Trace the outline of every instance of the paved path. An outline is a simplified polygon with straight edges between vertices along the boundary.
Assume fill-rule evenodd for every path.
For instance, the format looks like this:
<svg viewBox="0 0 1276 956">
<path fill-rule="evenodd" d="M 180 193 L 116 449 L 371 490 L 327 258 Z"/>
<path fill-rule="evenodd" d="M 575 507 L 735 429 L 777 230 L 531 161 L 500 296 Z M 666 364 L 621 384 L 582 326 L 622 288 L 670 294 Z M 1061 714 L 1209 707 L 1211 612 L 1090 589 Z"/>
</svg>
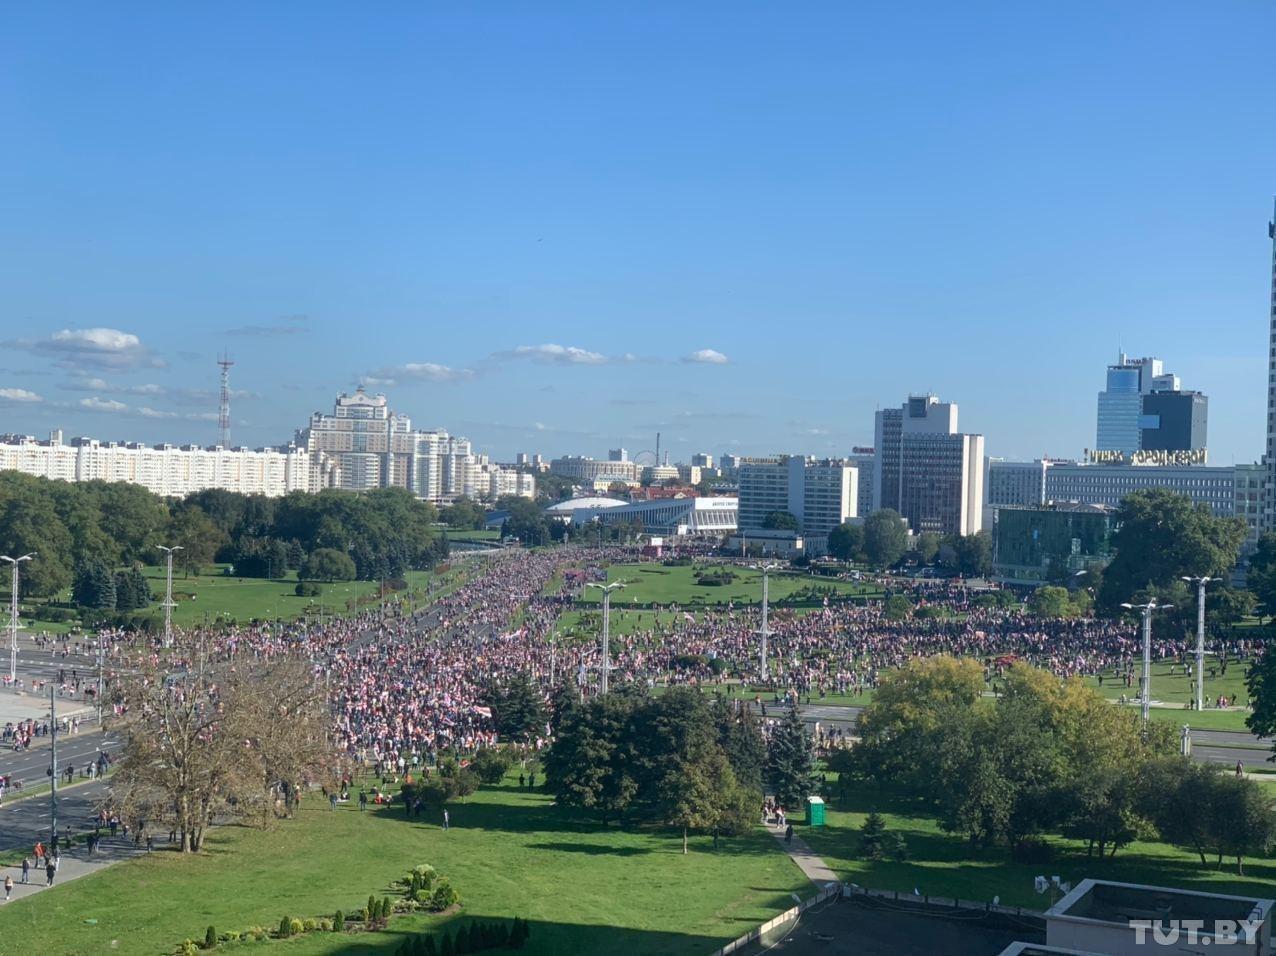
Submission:
<svg viewBox="0 0 1276 956">
<path fill-rule="evenodd" d="M 810 881 L 820 888 L 831 882 L 839 882 L 838 878 L 822 859 L 795 833 L 790 841 L 785 841 L 785 828 L 778 825 L 767 824 L 768 829 Z"/>
<path fill-rule="evenodd" d="M 55 875 L 54 886 L 92 874 L 115 863 L 129 859 L 146 851 L 136 849 L 130 840 L 121 837 L 114 841 L 106 839 L 97 851 L 89 858 L 83 845 L 61 855 L 59 867 Z M 0 885 L 6 875 L 12 875 L 14 885 L 11 902 L 27 897 L 47 888 L 47 878 L 45 870 L 30 869 L 29 884 L 21 884 L 21 866 L 0 868 Z M 4 892 L 0 889 L 0 901 Z"/>
<path fill-rule="evenodd" d="M 47 842 L 50 838 L 50 794 L 39 795 L 6 803 L 0 808 L 0 852 L 32 848 L 37 839 Z M 93 781 L 58 792 L 58 831 L 64 835 L 69 827 L 72 834 L 77 834 L 94 826 L 98 804 L 107 793 L 108 781 Z"/>
</svg>

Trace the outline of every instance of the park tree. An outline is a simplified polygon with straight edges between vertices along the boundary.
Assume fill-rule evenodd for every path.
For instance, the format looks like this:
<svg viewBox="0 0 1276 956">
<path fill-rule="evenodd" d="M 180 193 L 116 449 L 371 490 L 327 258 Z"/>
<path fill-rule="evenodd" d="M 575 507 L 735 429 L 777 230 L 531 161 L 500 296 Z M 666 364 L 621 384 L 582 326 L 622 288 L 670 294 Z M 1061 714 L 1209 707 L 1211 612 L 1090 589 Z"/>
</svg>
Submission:
<svg viewBox="0 0 1276 956">
<path fill-rule="evenodd" d="M 498 508 L 509 512 L 503 527 L 503 536 L 517 538 L 524 546 L 531 547 L 547 545 L 551 539 L 548 521 L 541 509 L 533 502 L 525 498 L 514 496 L 508 496 L 498 500 Z"/>
<path fill-rule="evenodd" d="M 738 781 L 756 791 L 761 790 L 767 755 L 766 744 L 756 715 L 748 707 L 738 707 L 724 697 L 718 696 L 714 700 L 711 710 L 717 734 L 717 741 L 727 758 Z"/>
<path fill-rule="evenodd" d="M 486 510 L 480 505 L 467 497 L 461 496 L 452 505 L 442 510 L 440 514 L 441 520 L 451 528 L 458 530 L 478 530 L 484 527 L 486 519 Z"/>
<path fill-rule="evenodd" d="M 916 547 L 919 562 L 924 565 L 930 565 L 935 562 L 939 554 L 942 541 L 941 536 L 933 532 L 924 532 L 917 536 Z"/>
<path fill-rule="evenodd" d="M 773 731 L 768 744 L 766 776 L 780 806 L 787 808 L 805 807 L 807 797 L 815 790 L 813 742 L 795 707 L 791 707 Z"/>
<path fill-rule="evenodd" d="M 842 561 L 853 561 L 862 557 L 864 541 L 864 532 L 861 526 L 848 522 L 844 522 L 833 528 L 828 534 L 828 551 L 831 556 Z"/>
<path fill-rule="evenodd" d="M 1226 576 L 1235 565 L 1247 531 L 1243 519 L 1214 517 L 1207 505 L 1193 503 L 1188 497 L 1163 489 L 1150 489 L 1134 492 L 1123 500 L 1114 517 L 1117 530 L 1112 537 L 1116 555 L 1105 570 L 1097 601 L 1100 610 L 1108 614 L 1119 613 L 1121 604 L 1153 589 L 1164 589 L 1180 583 L 1183 576 Z"/>
<path fill-rule="evenodd" d="M 114 582 L 116 599 L 115 608 L 119 611 L 131 611 L 147 607 L 153 599 L 148 580 L 137 567 L 132 567 L 115 573 Z"/>
<path fill-rule="evenodd" d="M 518 673 L 503 685 L 496 685 L 489 689 L 487 698 L 492 710 L 494 723 L 498 733 L 507 739 L 523 743 L 527 743 L 544 734 L 547 722 L 547 712 L 544 698 L 540 690 L 525 673 Z"/>
<path fill-rule="evenodd" d="M 771 530 L 800 531 L 800 525 L 798 518 L 788 511 L 773 511 L 764 516 L 762 528 Z"/>
<path fill-rule="evenodd" d="M 197 575 L 216 560 L 218 553 L 230 540 L 203 511 L 198 505 L 184 504 L 176 508 L 161 542 L 167 546 L 180 546 L 182 550 L 175 552 L 174 561 L 188 577 L 192 573 Z M 155 555 L 163 558 L 162 553 L 156 550 Z"/>
<path fill-rule="evenodd" d="M 1073 606 L 1070 594 L 1066 588 L 1048 585 L 1038 588 L 1030 594 L 1027 603 L 1029 611 L 1035 616 L 1046 619 L 1059 619 L 1071 617 L 1073 612 Z"/>
<path fill-rule="evenodd" d="M 39 484 L 23 475 L 25 481 L 0 484 L 0 553 L 16 556 L 33 553 L 36 558 L 21 565 L 20 592 L 23 597 L 49 597 L 71 584 L 73 567 L 78 559 L 73 550 L 73 538 L 56 513 L 51 500 Z"/>
<path fill-rule="evenodd" d="M 330 582 L 355 580 L 356 574 L 355 564 L 350 557 L 343 552 L 330 548 L 318 548 L 309 554 L 299 570 L 299 577 L 306 580 L 314 580 Z"/>
<path fill-rule="evenodd" d="M 114 610 L 117 606 L 117 591 L 115 578 L 105 564 L 98 560 L 88 560 L 82 562 L 77 566 L 72 586 L 72 599 L 80 607 L 98 610 Z"/>
<path fill-rule="evenodd" d="M 480 782 L 487 785 L 499 784 L 511 766 L 511 757 L 508 751 L 494 747 L 484 747 L 478 750 L 471 761 L 470 767 L 477 776 Z"/>
<path fill-rule="evenodd" d="M 903 594 L 895 594 L 888 597 L 883 603 L 883 611 L 887 619 L 894 621 L 906 620 L 913 614 L 914 606 L 910 600 Z"/>
<path fill-rule="evenodd" d="M 1247 586 L 1253 593 L 1264 614 L 1270 617 L 1276 617 L 1276 534 L 1267 532 L 1259 537 L 1255 551 L 1250 557 L 1246 578 Z"/>
<path fill-rule="evenodd" d="M 266 826 L 281 794 L 290 794 L 306 780 L 332 779 L 338 762 L 327 736 L 329 714 L 323 686 L 316 682 L 309 661 L 288 655 L 255 661 L 241 658 L 232 663 L 209 659 L 205 648 L 179 632 L 178 658 L 193 662 L 186 671 L 170 674 L 168 663 L 140 653 L 125 666 L 115 692 L 122 712 L 108 722 L 108 731 L 123 741 L 113 780 L 113 799 L 131 825 L 177 830 L 182 853 L 200 850 L 205 831 L 216 819 Z"/>
<path fill-rule="evenodd" d="M 901 516 L 891 509 L 882 509 L 869 515 L 864 524 L 864 549 L 868 562 L 878 568 L 890 567 L 896 564 L 905 553 L 907 545 L 907 528 Z"/>
<path fill-rule="evenodd" d="M 1270 644 L 1251 665 L 1246 676 L 1246 686 L 1250 703 L 1251 711 L 1246 718 L 1246 725 L 1256 736 L 1266 738 L 1276 737 L 1276 650 L 1272 650 Z M 1276 760 L 1276 745 L 1272 751 Z"/>
<path fill-rule="evenodd" d="M 626 695 L 613 693 L 593 698 L 581 705 L 560 714 L 560 726 L 544 761 L 546 788 L 556 794 L 560 805 L 596 814 L 603 822 L 624 817 L 639 790 L 632 762 L 633 749 L 640 744 L 629 735 L 638 699 Z"/>
<path fill-rule="evenodd" d="M 982 531 L 972 535 L 954 535 L 946 542 L 951 549 L 951 567 L 965 577 L 980 577 L 985 576 L 992 571 L 992 553 L 991 534 Z"/>
</svg>

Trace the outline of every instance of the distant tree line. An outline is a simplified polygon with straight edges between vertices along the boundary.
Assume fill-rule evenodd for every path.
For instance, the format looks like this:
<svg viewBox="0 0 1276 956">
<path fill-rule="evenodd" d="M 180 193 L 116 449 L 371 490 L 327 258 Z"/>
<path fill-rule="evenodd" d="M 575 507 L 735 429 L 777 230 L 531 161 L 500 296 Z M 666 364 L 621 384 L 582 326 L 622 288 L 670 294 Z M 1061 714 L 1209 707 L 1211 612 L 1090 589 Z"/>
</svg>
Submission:
<svg viewBox="0 0 1276 956">
<path fill-rule="evenodd" d="M 401 578 L 407 570 L 428 568 L 447 554 L 446 538 L 436 532 L 437 509 L 400 488 L 380 489 L 360 494 L 327 489 L 316 494 L 295 492 L 276 499 L 208 489 L 179 500 L 164 499 L 134 484 L 100 482 L 69 483 L 0 471 L 0 550 L 12 554 L 37 553 L 37 558 L 22 567 L 22 597 L 50 597 L 74 585 L 75 600 L 89 607 L 122 609 L 145 606 L 151 598 L 142 576 L 127 571 L 164 559 L 156 545 L 180 545 L 174 564 L 184 573 L 197 573 L 214 562 L 232 563 L 240 576 L 278 578 L 291 569 L 319 580 L 373 580 Z"/>
</svg>

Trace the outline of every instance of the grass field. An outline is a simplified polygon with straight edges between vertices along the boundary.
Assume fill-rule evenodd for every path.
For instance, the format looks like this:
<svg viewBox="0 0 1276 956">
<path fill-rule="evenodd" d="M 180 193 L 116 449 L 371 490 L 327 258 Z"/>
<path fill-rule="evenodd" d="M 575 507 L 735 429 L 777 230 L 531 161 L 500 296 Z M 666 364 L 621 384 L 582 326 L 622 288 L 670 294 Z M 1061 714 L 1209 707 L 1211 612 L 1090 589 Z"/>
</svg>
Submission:
<svg viewBox="0 0 1276 956">
<path fill-rule="evenodd" d="M 762 584 L 761 573 L 743 566 L 730 566 L 737 577 L 732 583 L 720 586 L 702 586 L 695 581 L 696 569 L 690 566 L 667 566 L 657 563 L 612 565 L 608 570 L 608 582 L 623 581 L 628 587 L 612 594 L 612 606 L 676 603 L 683 607 L 735 604 L 760 604 Z M 839 581 L 802 574 L 771 574 L 769 584 L 770 601 L 777 603 L 799 591 L 812 587 L 831 588 L 840 594 L 849 596 L 881 593 L 876 588 L 847 581 Z M 587 589 L 581 598 L 581 603 L 599 603 L 601 599 L 596 589 Z"/>
<path fill-rule="evenodd" d="M 174 598 L 173 621 L 178 628 L 223 619 L 245 623 L 251 620 L 291 620 L 307 614 L 341 615 L 369 606 L 360 602 L 377 593 L 379 582 L 359 581 L 322 584 L 323 593 L 317 597 L 300 597 L 295 594 L 296 574 L 290 571 L 285 578 L 275 580 L 229 577 L 221 573 L 222 566 L 216 566 L 210 573 L 188 576 L 175 570 L 173 582 Z M 455 563 L 442 574 L 426 571 L 408 571 L 406 578 L 415 607 L 423 605 L 429 595 L 436 599 L 452 591 L 467 579 L 469 572 L 465 563 Z M 154 599 L 148 610 L 160 622 L 163 618 L 162 603 L 165 591 L 165 572 L 161 567 L 147 567 L 142 571 L 150 585 Z M 37 613 L 23 612 L 24 625 L 31 632 L 65 633 L 73 628 L 71 624 L 42 621 Z M 391 601 L 404 597 L 401 592 L 390 596 Z M 62 600 L 70 600 L 69 592 L 60 596 Z"/>
<path fill-rule="evenodd" d="M 210 923 L 220 931 L 277 925 L 284 914 L 303 917 L 354 909 L 417 863 L 431 863 L 462 895 L 462 912 L 446 917 L 412 916 L 394 919 L 388 932 L 363 936 L 316 934 L 271 946 L 293 954 L 393 953 L 405 931 L 416 932 L 473 917 L 509 919 L 518 914 L 533 922 L 528 954 L 625 952 L 629 956 L 661 953 L 701 956 L 791 905 L 790 891 L 810 889 L 798 870 L 761 829 L 711 852 L 708 838 L 692 838 L 692 853 L 682 856 L 680 839 L 671 832 L 628 832 L 570 821 L 550 806 L 550 798 L 511 786 L 485 790 L 451 808 L 452 829 L 403 820 L 396 809 L 363 813 L 349 805 L 332 812 L 317 799 L 306 801 L 298 818 L 266 832 L 228 826 L 211 834 L 206 854 L 191 859 L 163 851 L 0 908 L 0 940 L 39 942 L 40 951 L 74 956 L 100 953 L 167 954 L 186 936 L 201 938 Z"/>
<path fill-rule="evenodd" d="M 1237 877 L 1234 859 L 1219 872 L 1212 864 L 1203 868 L 1196 856 L 1159 843 L 1135 843 L 1118 851 L 1115 858 L 1101 862 L 1087 859 L 1083 842 L 1049 838 L 1056 855 L 1050 862 L 1022 863 L 1012 860 L 1005 848 L 973 849 L 961 836 L 944 833 L 920 808 L 886 794 L 867 791 L 854 795 L 846 808 L 828 812 L 828 826 L 816 830 L 801 826 L 799 832 L 841 878 L 868 887 L 912 893 L 916 887 L 923 894 L 986 902 L 998 895 L 1003 904 L 1043 910 L 1050 902 L 1033 891 L 1033 878 L 1039 874 L 1056 875 L 1074 884 L 1084 877 L 1182 887 L 1195 890 L 1270 896 L 1272 880 L 1276 878 L 1276 862 L 1269 858 L 1245 860 L 1246 877 Z M 911 860 L 872 862 L 860 854 L 858 828 L 873 809 L 885 815 L 889 830 L 904 834 Z"/>
<path fill-rule="evenodd" d="M 1224 677 L 1217 669 L 1215 678 L 1209 677 L 1209 668 L 1213 659 L 1207 658 L 1205 693 L 1206 708 L 1200 712 L 1188 710 L 1186 705 L 1195 699 L 1190 680 L 1179 666 L 1173 675 L 1169 661 L 1154 662 L 1152 669 L 1152 684 L 1151 699 L 1171 706 L 1153 707 L 1149 714 L 1154 719 L 1185 723 L 1200 729 L 1246 731 L 1245 718 L 1247 714 L 1248 691 L 1245 686 L 1246 663 L 1231 662 Z M 1139 666 L 1136 661 L 1135 685 L 1128 687 L 1112 673 L 1105 674 L 1102 686 L 1093 678 L 1087 678 L 1086 683 L 1110 699 L 1117 700 L 1123 695 L 1132 698 L 1138 695 Z M 1238 706 L 1234 709 L 1216 709 L 1211 704 L 1220 694 L 1237 696 Z"/>
</svg>

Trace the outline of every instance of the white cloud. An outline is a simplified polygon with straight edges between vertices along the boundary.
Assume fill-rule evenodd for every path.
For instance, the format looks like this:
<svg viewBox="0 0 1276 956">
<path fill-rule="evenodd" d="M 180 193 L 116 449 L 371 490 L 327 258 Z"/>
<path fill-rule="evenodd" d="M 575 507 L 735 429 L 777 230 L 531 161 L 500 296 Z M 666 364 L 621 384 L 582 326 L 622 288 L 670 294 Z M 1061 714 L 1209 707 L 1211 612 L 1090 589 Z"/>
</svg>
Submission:
<svg viewBox="0 0 1276 956">
<path fill-rule="evenodd" d="M 436 363 L 422 362 L 378 369 L 363 379 L 364 384 L 374 386 L 393 386 L 404 381 L 451 382 L 467 380 L 475 376 L 475 372 L 471 369 L 466 368 L 458 369 Z"/>
<path fill-rule="evenodd" d="M 0 388 L 0 400 L 11 402 L 34 403 L 43 402 L 42 397 L 35 393 L 25 389 L 19 388 Z"/>
<path fill-rule="evenodd" d="M 72 380 L 61 387 L 68 390 L 89 392 L 156 396 L 167 394 L 169 390 L 164 386 L 153 383 L 134 385 L 124 385 L 110 382 L 99 377 L 90 377 Z"/>
<path fill-rule="evenodd" d="M 594 365 L 603 364 L 608 361 L 606 355 L 575 346 L 565 346 L 549 343 L 537 345 L 520 345 L 511 352 L 497 354 L 519 358 L 530 358 L 537 361 L 559 364 L 583 364 Z"/>
<path fill-rule="evenodd" d="M 128 406 L 121 402 L 113 400 L 105 400 L 95 396 L 93 397 L 81 399 L 78 404 L 82 408 L 93 411 L 114 412 L 119 412 L 127 410 Z"/>
<path fill-rule="evenodd" d="M 53 357 L 58 365 L 69 368 L 98 368 L 124 370 L 146 367 L 163 367 L 164 363 L 147 348 L 136 335 L 116 329 L 97 327 L 84 329 L 63 329 L 44 340 L 23 340 L 7 343 L 9 347 L 26 350 Z"/>
<path fill-rule="evenodd" d="M 684 361 L 689 363 L 712 364 L 728 364 L 729 360 L 725 354 L 719 351 L 708 348 L 704 348 L 696 351 L 685 357 Z"/>
</svg>

